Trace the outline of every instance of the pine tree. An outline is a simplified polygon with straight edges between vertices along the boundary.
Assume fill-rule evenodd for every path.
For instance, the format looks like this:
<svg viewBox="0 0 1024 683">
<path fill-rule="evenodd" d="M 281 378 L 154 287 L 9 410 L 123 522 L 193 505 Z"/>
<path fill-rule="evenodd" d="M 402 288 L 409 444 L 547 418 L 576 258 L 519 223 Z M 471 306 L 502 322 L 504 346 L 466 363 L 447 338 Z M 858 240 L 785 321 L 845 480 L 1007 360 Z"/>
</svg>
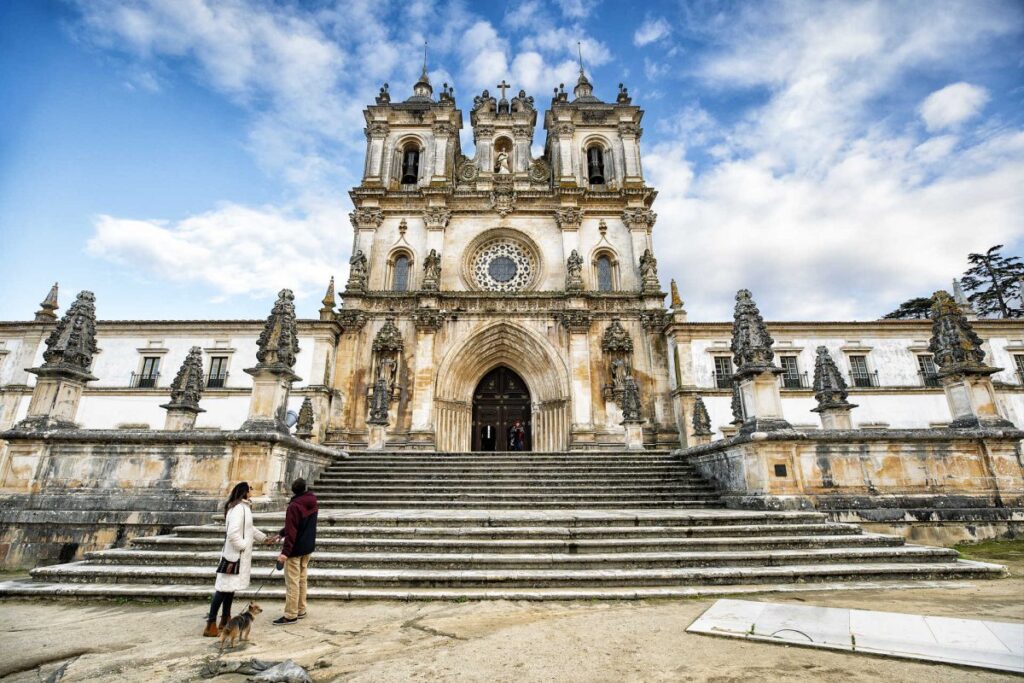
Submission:
<svg viewBox="0 0 1024 683">
<path fill-rule="evenodd" d="M 932 303 L 932 299 L 927 297 L 917 297 L 909 299 L 901 304 L 897 309 L 883 316 L 884 319 L 928 319 L 930 316 L 930 310 Z"/>
<path fill-rule="evenodd" d="M 970 264 L 961 281 L 963 288 L 969 293 L 968 298 L 980 316 L 990 317 L 1015 318 L 1024 316 L 1024 308 L 1021 301 L 1021 283 L 1024 276 L 1024 264 L 1018 256 L 1003 256 L 1000 252 L 1004 245 L 996 245 L 983 254 L 972 253 L 967 257 Z"/>
</svg>

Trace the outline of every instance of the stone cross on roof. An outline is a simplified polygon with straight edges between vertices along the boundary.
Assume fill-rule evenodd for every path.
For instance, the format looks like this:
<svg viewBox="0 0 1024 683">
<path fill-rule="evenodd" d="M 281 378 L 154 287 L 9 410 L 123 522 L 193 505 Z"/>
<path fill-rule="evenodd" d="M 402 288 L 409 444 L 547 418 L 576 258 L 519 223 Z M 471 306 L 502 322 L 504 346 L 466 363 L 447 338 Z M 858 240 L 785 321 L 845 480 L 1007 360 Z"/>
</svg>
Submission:
<svg viewBox="0 0 1024 683">
<path fill-rule="evenodd" d="M 506 90 L 511 87 L 509 83 L 508 85 L 504 79 L 496 87 L 500 89 L 502 93 L 502 100 L 506 99 Z"/>
</svg>

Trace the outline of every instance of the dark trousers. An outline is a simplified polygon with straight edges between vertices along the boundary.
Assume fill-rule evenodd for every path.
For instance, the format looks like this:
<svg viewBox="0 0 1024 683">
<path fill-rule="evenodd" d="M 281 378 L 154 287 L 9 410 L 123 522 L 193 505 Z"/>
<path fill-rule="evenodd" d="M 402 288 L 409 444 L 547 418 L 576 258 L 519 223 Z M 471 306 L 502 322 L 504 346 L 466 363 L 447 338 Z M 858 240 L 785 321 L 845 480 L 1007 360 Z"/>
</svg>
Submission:
<svg viewBox="0 0 1024 683">
<path fill-rule="evenodd" d="M 210 611 L 207 620 L 211 622 L 216 621 L 218 609 L 223 608 L 222 615 L 225 620 L 230 616 L 234 593 L 232 592 L 225 592 L 215 591 L 211 603 Z"/>
</svg>

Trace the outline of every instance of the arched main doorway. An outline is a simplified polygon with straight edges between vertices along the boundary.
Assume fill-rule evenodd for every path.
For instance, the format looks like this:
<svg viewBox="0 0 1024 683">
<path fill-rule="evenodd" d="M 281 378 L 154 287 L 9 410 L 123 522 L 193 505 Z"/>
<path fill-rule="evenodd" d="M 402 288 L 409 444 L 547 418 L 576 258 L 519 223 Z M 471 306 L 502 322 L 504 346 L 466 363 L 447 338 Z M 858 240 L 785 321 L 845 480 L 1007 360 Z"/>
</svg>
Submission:
<svg viewBox="0 0 1024 683">
<path fill-rule="evenodd" d="M 532 450 L 531 400 L 528 387 L 519 375 L 505 366 L 499 366 L 486 374 L 481 380 L 473 393 L 472 451 L 510 451 L 510 430 L 517 420 L 521 421 L 525 429 L 526 436 L 524 450 Z"/>
</svg>

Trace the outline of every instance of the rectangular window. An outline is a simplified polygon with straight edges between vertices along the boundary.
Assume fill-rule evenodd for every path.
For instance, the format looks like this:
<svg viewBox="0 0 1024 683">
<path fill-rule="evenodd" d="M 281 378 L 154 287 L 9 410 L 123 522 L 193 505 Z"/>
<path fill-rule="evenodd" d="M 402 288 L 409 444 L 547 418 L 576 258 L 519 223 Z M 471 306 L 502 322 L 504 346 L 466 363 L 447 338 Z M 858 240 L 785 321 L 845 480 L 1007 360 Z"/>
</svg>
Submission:
<svg viewBox="0 0 1024 683">
<path fill-rule="evenodd" d="M 714 356 L 714 361 L 715 371 L 714 369 L 716 387 L 720 388 L 731 388 L 733 371 L 732 358 L 729 356 Z"/>
<path fill-rule="evenodd" d="M 874 378 L 868 369 L 865 355 L 848 355 L 850 366 L 851 384 L 856 387 L 867 387 L 876 386 L 877 382 L 874 382 Z"/>
<path fill-rule="evenodd" d="M 156 386 L 159 376 L 160 356 L 147 356 L 143 358 L 142 370 L 137 379 L 136 386 L 140 388 L 152 388 Z"/>
<path fill-rule="evenodd" d="M 927 387 L 939 387 L 940 383 L 938 378 L 937 371 L 932 355 L 926 354 L 919 354 L 917 358 L 919 369 L 919 373 L 921 377 L 923 385 Z"/>
<path fill-rule="evenodd" d="M 1018 381 L 1022 384 L 1024 384 L 1024 354 L 1015 354 L 1013 355 L 1016 371 Z"/>
<path fill-rule="evenodd" d="M 228 372 L 227 374 L 228 357 L 224 356 L 216 356 L 210 358 L 210 369 L 207 382 L 207 387 L 212 388 L 221 388 L 225 386 Z"/>
<path fill-rule="evenodd" d="M 802 384 L 797 362 L 797 356 L 780 356 L 779 359 L 781 367 L 784 371 L 781 378 L 783 388 L 801 388 Z"/>
</svg>

